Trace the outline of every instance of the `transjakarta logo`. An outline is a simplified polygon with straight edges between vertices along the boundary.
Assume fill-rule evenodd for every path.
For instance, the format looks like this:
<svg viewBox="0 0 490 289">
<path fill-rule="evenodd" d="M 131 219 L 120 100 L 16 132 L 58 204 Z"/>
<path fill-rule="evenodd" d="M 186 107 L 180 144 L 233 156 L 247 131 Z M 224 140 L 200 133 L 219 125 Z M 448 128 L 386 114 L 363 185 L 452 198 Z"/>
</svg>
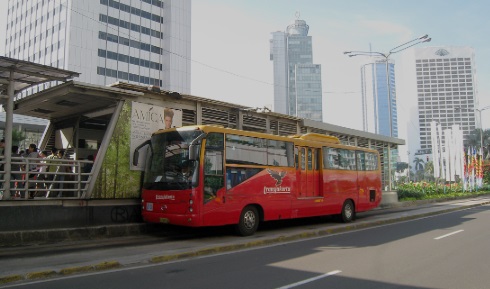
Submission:
<svg viewBox="0 0 490 289">
<path fill-rule="evenodd" d="M 270 169 L 267 169 L 267 171 L 272 178 L 276 181 L 275 187 L 264 187 L 264 194 L 289 194 L 292 188 L 288 187 L 283 187 L 281 186 L 283 178 L 284 178 L 287 173 L 287 172 L 282 171 L 282 172 L 275 171 Z"/>
<path fill-rule="evenodd" d="M 156 200 L 175 200 L 175 195 L 156 195 Z"/>
<path fill-rule="evenodd" d="M 291 190 L 291 188 L 289 187 L 283 187 L 279 186 L 281 187 L 264 187 L 264 194 L 289 194 Z"/>
</svg>

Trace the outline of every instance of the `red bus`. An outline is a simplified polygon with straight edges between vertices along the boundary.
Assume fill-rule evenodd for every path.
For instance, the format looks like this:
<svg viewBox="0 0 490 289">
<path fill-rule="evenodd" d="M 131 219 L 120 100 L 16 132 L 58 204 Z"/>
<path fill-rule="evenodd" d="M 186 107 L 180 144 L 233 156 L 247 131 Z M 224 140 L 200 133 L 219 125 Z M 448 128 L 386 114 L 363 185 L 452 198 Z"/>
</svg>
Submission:
<svg viewBox="0 0 490 289">
<path fill-rule="evenodd" d="M 160 130 L 135 150 L 133 159 L 136 165 L 140 150 L 146 148 L 147 153 L 142 192 L 142 215 L 145 222 L 170 224 L 195 227 L 235 224 L 239 234 L 245 236 L 254 234 L 260 222 L 265 221 L 329 215 L 339 215 L 342 221 L 347 222 L 354 220 L 356 212 L 366 211 L 377 207 L 381 200 L 381 175 L 378 151 L 364 148 L 342 145 L 337 138 L 319 134 L 309 134 L 286 137 L 206 125 Z"/>
</svg>

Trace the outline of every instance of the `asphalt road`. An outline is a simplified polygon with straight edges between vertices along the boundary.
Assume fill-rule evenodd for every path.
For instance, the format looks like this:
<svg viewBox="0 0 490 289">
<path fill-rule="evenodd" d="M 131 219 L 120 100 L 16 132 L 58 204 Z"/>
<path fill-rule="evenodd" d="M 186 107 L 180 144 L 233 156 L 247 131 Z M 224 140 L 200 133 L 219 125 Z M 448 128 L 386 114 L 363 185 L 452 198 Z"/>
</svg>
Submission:
<svg viewBox="0 0 490 289">
<path fill-rule="evenodd" d="M 490 280 L 490 250 L 488 249 L 490 237 L 490 204 L 442 214 L 361 229 L 307 239 L 270 245 L 232 252 L 228 252 L 158 264 L 140 264 L 113 270 L 19 284 L 11 284 L 4 287 L 29 288 L 170 288 L 176 289 L 205 288 L 361 288 L 459 288 L 489 288 Z"/>
</svg>

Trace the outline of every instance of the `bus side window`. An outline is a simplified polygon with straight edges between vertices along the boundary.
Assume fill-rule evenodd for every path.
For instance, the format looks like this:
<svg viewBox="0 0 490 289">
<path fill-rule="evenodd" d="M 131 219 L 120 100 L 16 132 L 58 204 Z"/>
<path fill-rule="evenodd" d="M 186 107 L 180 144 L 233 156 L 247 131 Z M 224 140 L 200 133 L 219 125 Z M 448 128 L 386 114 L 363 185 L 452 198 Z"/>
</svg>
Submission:
<svg viewBox="0 0 490 289">
<path fill-rule="evenodd" d="M 321 158 L 320 153 L 320 149 L 315 149 L 315 170 L 318 171 L 320 166 Z"/>
<path fill-rule="evenodd" d="M 294 149 L 295 161 L 295 165 L 296 169 L 299 169 L 299 152 L 298 147 L 295 147 Z"/>
<path fill-rule="evenodd" d="M 209 133 L 206 139 L 205 151 L 204 164 L 204 201 L 205 203 L 216 197 L 216 194 L 219 189 L 223 188 L 224 184 L 223 156 L 223 147 L 224 149 L 223 134 L 221 133 Z"/>
<path fill-rule="evenodd" d="M 357 170 L 360 171 L 365 171 L 366 169 L 366 163 L 365 156 L 365 152 L 361 151 L 357 151 L 357 155 L 356 153 L 357 159 Z"/>
<path fill-rule="evenodd" d="M 310 172 L 313 168 L 313 149 L 309 148 L 308 149 L 308 170 L 310 170 Z"/>
<path fill-rule="evenodd" d="M 306 168 L 306 150 L 305 148 L 301 148 L 301 170 L 305 170 Z"/>
</svg>

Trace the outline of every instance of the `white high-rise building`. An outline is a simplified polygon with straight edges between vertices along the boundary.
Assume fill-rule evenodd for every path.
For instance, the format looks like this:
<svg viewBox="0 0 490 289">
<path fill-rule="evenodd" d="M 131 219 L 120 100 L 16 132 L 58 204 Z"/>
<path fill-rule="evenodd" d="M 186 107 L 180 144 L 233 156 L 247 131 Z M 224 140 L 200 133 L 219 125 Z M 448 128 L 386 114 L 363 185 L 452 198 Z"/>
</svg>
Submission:
<svg viewBox="0 0 490 289">
<path fill-rule="evenodd" d="M 273 32 L 270 42 L 270 60 L 273 61 L 274 85 L 274 106 L 273 110 L 276 112 L 313 120 L 323 121 L 322 108 L 321 64 L 313 64 L 312 49 L 312 37 L 308 35 L 309 27 L 304 20 L 297 19 L 291 24 L 287 28 L 286 32 Z"/>
<path fill-rule="evenodd" d="M 458 125 L 462 128 L 464 140 L 476 127 L 475 110 L 478 106 L 476 87 L 476 79 L 475 56 L 473 48 L 469 47 L 443 46 L 445 47 L 431 47 L 415 48 L 415 54 L 417 86 L 420 138 L 421 150 L 431 149 L 431 129 L 430 125 L 431 121 L 435 121 L 441 124 L 442 129 L 447 129 L 454 125 Z"/>
<path fill-rule="evenodd" d="M 143 85 L 155 85 L 167 90 L 190 94 L 191 16 L 191 0 L 8 0 L 7 32 L 5 42 L 5 56 L 60 68 L 81 73 L 77 80 L 94 84 L 106 85 L 119 81 Z M 50 86 L 46 84 L 39 88 L 33 88 L 33 92 Z"/>
</svg>

